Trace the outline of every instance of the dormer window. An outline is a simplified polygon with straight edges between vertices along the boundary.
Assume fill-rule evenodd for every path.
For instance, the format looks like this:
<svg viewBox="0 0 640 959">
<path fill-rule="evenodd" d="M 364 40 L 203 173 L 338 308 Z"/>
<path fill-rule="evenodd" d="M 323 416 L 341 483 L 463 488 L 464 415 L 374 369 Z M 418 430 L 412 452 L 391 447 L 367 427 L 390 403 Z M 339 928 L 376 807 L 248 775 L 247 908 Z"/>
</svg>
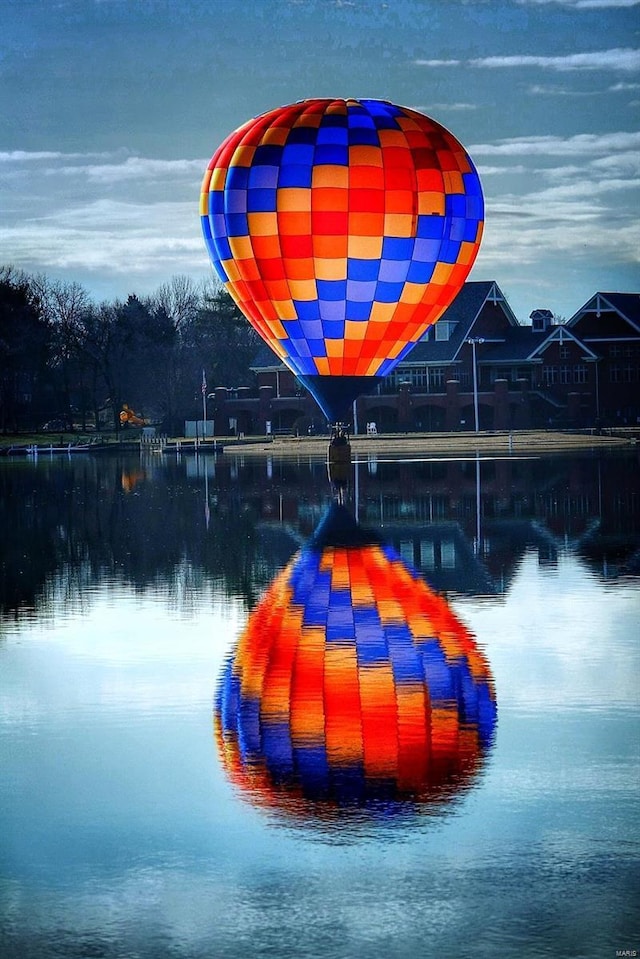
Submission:
<svg viewBox="0 0 640 959">
<path fill-rule="evenodd" d="M 553 315 L 550 310 L 542 309 L 536 309 L 529 315 L 532 322 L 532 332 L 545 332 L 552 325 Z"/>
<path fill-rule="evenodd" d="M 449 341 L 456 327 L 456 322 L 442 320 L 435 323 L 435 337 L 436 341 Z"/>
</svg>

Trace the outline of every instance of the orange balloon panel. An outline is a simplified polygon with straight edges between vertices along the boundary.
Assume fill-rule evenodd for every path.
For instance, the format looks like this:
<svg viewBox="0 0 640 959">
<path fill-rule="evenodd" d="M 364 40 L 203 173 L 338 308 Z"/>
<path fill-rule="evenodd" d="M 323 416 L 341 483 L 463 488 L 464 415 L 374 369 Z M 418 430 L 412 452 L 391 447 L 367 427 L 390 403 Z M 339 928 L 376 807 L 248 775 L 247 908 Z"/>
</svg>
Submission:
<svg viewBox="0 0 640 959">
<path fill-rule="evenodd" d="M 495 730 L 496 702 L 488 665 L 472 636 L 443 600 L 388 547 L 372 543 L 358 546 L 311 546 L 302 550 L 272 584 L 251 617 L 219 685 L 216 712 L 217 735 L 225 764 L 236 782 L 273 791 L 280 783 L 303 797 L 328 799 L 340 805 L 359 803 L 382 792 L 395 798 L 432 795 L 453 779 L 475 769 Z"/>
<path fill-rule="evenodd" d="M 381 376 L 391 371 L 450 304 L 465 281 L 479 249 L 485 210 L 479 177 L 465 149 L 451 133 L 434 120 L 415 111 L 380 100 L 313 99 L 276 109 L 246 123 L 226 138 L 212 158 L 203 180 L 200 212 L 205 241 L 215 269 L 237 304 L 270 346 L 298 376 Z"/>
</svg>

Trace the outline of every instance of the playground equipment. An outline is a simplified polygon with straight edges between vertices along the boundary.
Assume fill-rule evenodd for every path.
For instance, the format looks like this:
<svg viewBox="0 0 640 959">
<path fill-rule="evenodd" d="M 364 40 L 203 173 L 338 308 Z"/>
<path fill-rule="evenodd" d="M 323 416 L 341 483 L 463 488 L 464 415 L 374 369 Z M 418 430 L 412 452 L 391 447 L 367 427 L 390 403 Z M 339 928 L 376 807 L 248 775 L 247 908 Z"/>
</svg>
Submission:
<svg viewBox="0 0 640 959">
<path fill-rule="evenodd" d="M 149 421 L 146 419 L 139 416 L 125 403 L 120 413 L 120 422 L 122 426 L 143 426 L 148 425 Z"/>
</svg>

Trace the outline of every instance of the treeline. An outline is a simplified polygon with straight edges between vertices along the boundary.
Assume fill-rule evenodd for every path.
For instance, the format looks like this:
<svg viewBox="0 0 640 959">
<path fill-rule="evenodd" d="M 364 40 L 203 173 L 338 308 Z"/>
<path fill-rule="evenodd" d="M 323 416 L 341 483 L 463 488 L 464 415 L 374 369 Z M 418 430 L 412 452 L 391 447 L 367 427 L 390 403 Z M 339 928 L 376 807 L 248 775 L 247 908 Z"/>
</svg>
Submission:
<svg viewBox="0 0 640 959">
<path fill-rule="evenodd" d="M 0 267 L 0 430 L 4 433 L 39 429 L 53 421 L 61 429 L 119 429 L 119 413 L 125 403 L 139 415 L 160 425 L 166 432 L 182 432 L 184 420 L 202 418 L 202 373 L 205 369 L 208 387 L 252 385 L 253 378 L 249 368 L 261 341 L 224 289 L 212 283 L 197 284 L 186 276 L 175 276 L 150 296 L 95 303 L 80 283 L 52 280 L 43 275 L 31 275 L 8 266 Z"/>
</svg>

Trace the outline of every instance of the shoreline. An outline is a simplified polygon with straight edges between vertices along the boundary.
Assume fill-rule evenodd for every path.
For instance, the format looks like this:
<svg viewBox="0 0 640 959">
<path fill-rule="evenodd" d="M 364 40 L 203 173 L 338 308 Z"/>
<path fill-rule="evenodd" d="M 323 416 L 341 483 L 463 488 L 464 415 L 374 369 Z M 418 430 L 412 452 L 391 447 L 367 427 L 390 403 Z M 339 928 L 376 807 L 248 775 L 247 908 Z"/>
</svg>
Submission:
<svg viewBox="0 0 640 959">
<path fill-rule="evenodd" d="M 630 429 L 604 435 L 537 430 L 482 433 L 442 433 L 357 435 L 350 437 L 352 455 L 363 454 L 424 454 L 510 454 L 514 453 L 543 454 L 590 450 L 615 451 L 634 449 L 640 442 L 640 429 Z M 279 456 L 326 455 L 329 437 L 322 436 L 306 437 L 277 437 L 270 440 L 249 437 L 242 439 L 219 437 L 226 453 L 238 452 L 244 455 L 266 454 Z"/>
<path fill-rule="evenodd" d="M 379 434 L 373 436 L 361 434 L 350 437 L 352 456 L 386 455 L 391 456 L 422 455 L 468 456 L 477 454 L 492 455 L 547 455 L 591 450 L 609 452 L 640 449 L 640 428 L 622 428 L 599 435 L 589 431 L 577 432 L 545 430 L 437 433 Z M 48 443 L 42 436 L 22 437 L 0 437 L 0 453 L 1 457 L 16 455 L 76 452 L 88 454 L 135 453 L 148 449 L 149 453 L 208 454 L 221 453 L 226 455 L 294 457 L 307 456 L 325 458 L 328 452 L 329 435 L 264 437 L 255 435 L 237 437 L 223 435 L 198 442 L 186 437 L 159 437 L 147 444 L 141 444 L 140 437 L 101 438 L 78 434 L 66 434 L 63 445 Z"/>
</svg>

